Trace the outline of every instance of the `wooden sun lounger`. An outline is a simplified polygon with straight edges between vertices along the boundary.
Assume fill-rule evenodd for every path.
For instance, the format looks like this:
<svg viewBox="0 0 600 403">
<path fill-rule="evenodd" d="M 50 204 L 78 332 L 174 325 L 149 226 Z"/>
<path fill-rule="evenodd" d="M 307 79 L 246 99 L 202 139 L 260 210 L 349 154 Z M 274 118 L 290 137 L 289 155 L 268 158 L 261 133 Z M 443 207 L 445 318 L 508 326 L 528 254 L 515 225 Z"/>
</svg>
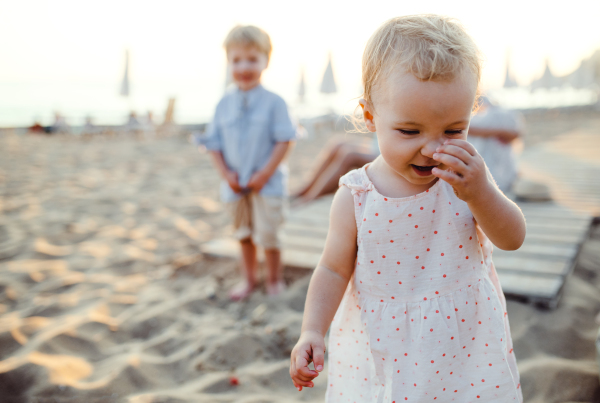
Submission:
<svg viewBox="0 0 600 403">
<path fill-rule="evenodd" d="M 524 152 L 521 158 L 521 173 L 551 186 L 554 202 L 518 202 L 527 220 L 527 235 L 523 245 L 518 251 L 510 252 L 494 249 L 493 260 L 506 296 L 553 309 L 557 306 L 565 281 L 574 267 L 581 245 L 588 235 L 593 217 L 600 214 L 600 161 L 595 160 L 587 150 L 591 149 L 600 150 L 600 137 L 592 133 L 573 133 L 561 136 L 550 142 Z M 319 260 L 327 233 L 328 218 L 332 197 L 328 196 L 291 211 L 284 228 L 282 259 L 286 266 L 313 269 Z M 237 257 L 239 245 L 232 239 L 223 238 L 210 241 L 201 246 L 202 252 L 209 255 Z M 576 141 L 567 141 L 571 136 L 575 137 Z"/>
</svg>

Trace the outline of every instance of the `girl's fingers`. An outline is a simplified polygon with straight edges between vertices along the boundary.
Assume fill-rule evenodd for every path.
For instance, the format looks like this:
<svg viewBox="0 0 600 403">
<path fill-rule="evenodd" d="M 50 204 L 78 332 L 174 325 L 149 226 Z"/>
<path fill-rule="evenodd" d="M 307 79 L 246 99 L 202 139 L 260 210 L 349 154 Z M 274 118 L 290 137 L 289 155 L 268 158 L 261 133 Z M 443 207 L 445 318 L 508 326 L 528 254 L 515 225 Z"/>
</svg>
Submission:
<svg viewBox="0 0 600 403">
<path fill-rule="evenodd" d="M 444 142 L 444 144 L 449 145 L 453 145 L 462 148 L 468 152 L 471 156 L 475 156 L 478 154 L 474 146 L 465 140 L 455 139 L 449 139 Z"/>
<path fill-rule="evenodd" d="M 461 173 L 465 172 L 467 167 L 465 163 L 458 158 L 449 154 L 441 153 L 433 153 L 433 159 L 440 162 L 456 171 L 456 172 Z"/>
<path fill-rule="evenodd" d="M 324 346 L 321 346 L 315 345 L 312 350 L 313 360 L 315 370 L 319 372 L 323 370 L 324 366 L 324 356 L 325 350 Z"/>
<path fill-rule="evenodd" d="M 296 368 L 296 372 L 297 374 L 301 379 L 310 381 L 311 380 L 318 376 L 318 372 L 312 370 L 307 367 L 299 367 L 301 368 Z"/>
<path fill-rule="evenodd" d="M 305 351 L 301 354 L 297 355 L 294 364 L 294 368 L 296 376 L 305 381 L 310 381 L 317 376 L 318 376 L 318 372 L 312 370 L 308 367 L 310 360 L 306 358 L 308 355 Z"/>
<path fill-rule="evenodd" d="M 445 181 L 451 185 L 453 186 L 459 183 L 459 182 L 461 178 L 455 173 L 444 170 L 437 168 L 433 168 L 432 173 L 435 176 Z"/>
<path fill-rule="evenodd" d="M 310 363 L 310 359 L 307 352 L 303 350 L 296 355 L 294 364 L 296 369 L 305 368 L 303 367 L 308 367 L 309 363 Z"/>
<path fill-rule="evenodd" d="M 311 382 L 312 378 L 308 377 L 308 378 L 300 375 L 295 367 L 295 366 L 292 362 L 290 370 L 290 375 L 294 385 L 298 390 L 299 391 L 301 391 L 303 387 L 312 387 L 315 385 Z"/>
<path fill-rule="evenodd" d="M 313 382 L 309 382 L 296 379 L 295 378 L 294 383 L 301 387 L 308 387 L 310 388 L 314 387 L 314 383 Z M 301 390 L 300 388 L 299 390 Z"/>
<path fill-rule="evenodd" d="M 468 166 L 473 157 L 468 151 L 463 148 L 450 144 L 447 145 L 443 145 L 439 147 L 435 152 L 439 154 L 442 153 L 446 154 L 451 155 L 459 159 Z"/>
</svg>

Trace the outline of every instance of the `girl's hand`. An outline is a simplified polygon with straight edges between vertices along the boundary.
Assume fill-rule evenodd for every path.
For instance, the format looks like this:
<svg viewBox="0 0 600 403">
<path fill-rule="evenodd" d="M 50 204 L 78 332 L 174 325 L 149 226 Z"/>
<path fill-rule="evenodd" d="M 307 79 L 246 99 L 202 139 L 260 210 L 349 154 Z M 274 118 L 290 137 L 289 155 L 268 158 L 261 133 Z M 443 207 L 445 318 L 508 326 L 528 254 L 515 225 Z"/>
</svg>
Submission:
<svg viewBox="0 0 600 403">
<path fill-rule="evenodd" d="M 295 387 L 300 391 L 305 387 L 314 387 L 313 379 L 316 378 L 323 369 L 325 348 L 324 337 L 316 331 L 304 331 L 301 335 L 299 340 L 291 353 L 290 374 Z M 308 366 L 313 361 L 315 370 L 311 370 Z"/>
<path fill-rule="evenodd" d="M 487 168 L 483 159 L 472 145 L 464 140 L 455 139 L 445 140 L 444 144 L 438 147 L 432 158 L 446 166 L 452 170 L 444 170 L 437 168 L 432 169 L 433 175 L 447 182 L 452 186 L 457 197 L 466 202 L 469 202 L 488 193 L 487 191 L 495 187 L 493 179 Z"/>
</svg>

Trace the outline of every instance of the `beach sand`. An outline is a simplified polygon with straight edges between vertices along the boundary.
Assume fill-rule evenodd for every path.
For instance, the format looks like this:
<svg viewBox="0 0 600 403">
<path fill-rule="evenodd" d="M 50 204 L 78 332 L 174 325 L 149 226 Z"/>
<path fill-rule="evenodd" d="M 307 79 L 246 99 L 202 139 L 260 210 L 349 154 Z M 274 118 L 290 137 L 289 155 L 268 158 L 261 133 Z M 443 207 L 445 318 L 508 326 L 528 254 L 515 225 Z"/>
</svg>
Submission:
<svg viewBox="0 0 600 403">
<path fill-rule="evenodd" d="M 0 131 L 0 402 L 130 402 L 134 403 L 219 402 L 281 402 L 322 401 L 326 387 L 326 370 L 317 378 L 315 388 L 295 391 L 288 374 L 289 354 L 299 335 L 303 308 L 310 272 L 288 269 L 285 275 L 289 288 L 277 298 L 268 298 L 261 288 L 244 303 L 231 303 L 226 292 L 238 279 L 236 261 L 203 257 L 198 250 L 199 243 L 229 233 L 229 222 L 218 199 L 218 178 L 206 154 L 198 153 L 184 135 L 166 138 L 137 140 L 122 136 L 90 138 L 19 136 Z M 599 374 L 594 343 L 599 326 L 594 319 L 600 310 L 600 227 L 586 242 L 573 275 L 568 280 L 558 310 L 548 311 L 510 300 L 507 306 L 526 402 L 600 402 Z M 290 157 L 291 187 L 298 187 L 309 175 L 315 157 L 332 134 L 325 133 L 299 142 Z M 600 124 L 592 118 L 585 124 Z"/>
</svg>

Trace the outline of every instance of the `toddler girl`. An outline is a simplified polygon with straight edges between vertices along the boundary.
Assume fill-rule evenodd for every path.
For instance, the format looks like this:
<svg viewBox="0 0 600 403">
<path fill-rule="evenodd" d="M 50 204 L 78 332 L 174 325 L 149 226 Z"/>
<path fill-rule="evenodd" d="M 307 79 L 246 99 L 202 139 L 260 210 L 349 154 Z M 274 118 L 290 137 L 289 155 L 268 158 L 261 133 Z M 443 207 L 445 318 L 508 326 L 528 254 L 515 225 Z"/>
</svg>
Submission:
<svg viewBox="0 0 600 403">
<path fill-rule="evenodd" d="M 421 402 L 428 401 L 485 402 L 522 402 L 516 359 L 513 353 L 504 297 L 492 261 L 492 244 L 509 251 L 520 247 L 525 237 L 525 221 L 520 209 L 499 191 L 478 152 L 465 141 L 480 79 L 481 66 L 477 46 L 456 21 L 435 15 L 397 17 L 383 24 L 370 39 L 363 55 L 364 98 L 359 101 L 367 130 L 377 133 L 381 155 L 371 163 L 342 177 L 331 208 L 330 227 L 323 255 L 313 275 L 307 297 L 301 336 L 291 355 L 290 373 L 297 390 L 313 386 L 312 380 L 324 369 L 325 333 L 331 323 L 327 398 L 328 402 Z M 307 367 L 313 361 L 315 370 Z"/>
</svg>

